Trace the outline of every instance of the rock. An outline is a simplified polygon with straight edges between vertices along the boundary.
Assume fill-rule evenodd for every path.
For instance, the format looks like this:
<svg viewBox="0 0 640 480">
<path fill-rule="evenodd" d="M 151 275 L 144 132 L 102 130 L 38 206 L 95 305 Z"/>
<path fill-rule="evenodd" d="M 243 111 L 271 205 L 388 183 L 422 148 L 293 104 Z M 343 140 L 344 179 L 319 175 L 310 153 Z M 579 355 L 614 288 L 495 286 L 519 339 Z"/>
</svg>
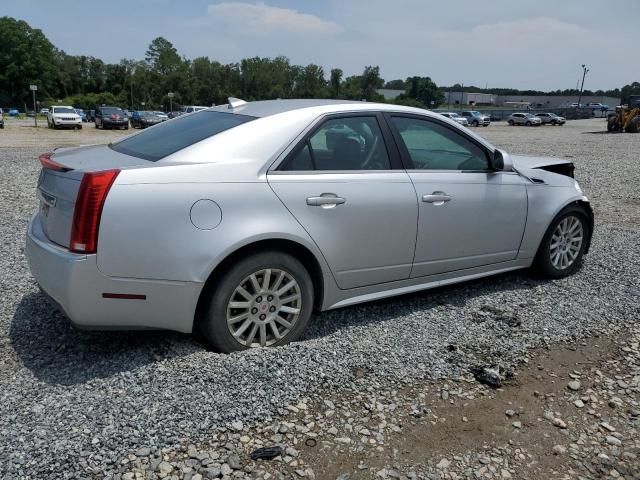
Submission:
<svg viewBox="0 0 640 480">
<path fill-rule="evenodd" d="M 238 456 L 239 455 L 233 454 L 228 457 L 227 462 L 230 467 L 234 470 L 238 470 L 242 467 L 241 466 L 240 460 Z"/>
<path fill-rule="evenodd" d="M 348 473 L 342 473 L 335 479 L 338 480 L 349 480 L 350 476 L 350 474 Z"/>
<path fill-rule="evenodd" d="M 505 415 L 509 417 L 513 417 L 514 416 L 516 412 L 514 410 L 510 409 L 509 409 L 505 411 Z"/>
<path fill-rule="evenodd" d="M 229 475 L 234 471 L 228 463 L 225 463 L 221 466 L 220 471 L 222 474 L 223 475 Z"/>
<path fill-rule="evenodd" d="M 552 424 L 555 426 L 562 429 L 566 429 L 567 428 L 567 424 L 561 419 L 556 417 L 554 419 L 553 417 Z"/>
<path fill-rule="evenodd" d="M 579 399 L 578 399 L 573 402 L 573 404 L 578 408 L 583 408 L 585 405 L 583 401 Z"/>
<path fill-rule="evenodd" d="M 521 429 L 522 427 L 522 422 L 518 421 L 516 421 L 512 423 L 512 426 L 517 429 Z"/>
<path fill-rule="evenodd" d="M 239 438 L 240 442 L 245 444 L 250 442 L 251 440 L 249 436 L 245 435 L 244 435 Z"/>
<path fill-rule="evenodd" d="M 172 472 L 173 470 L 173 466 L 169 463 L 165 461 L 162 461 L 158 466 L 159 473 L 161 476 L 165 476 Z"/>
<path fill-rule="evenodd" d="M 614 432 L 617 430 L 613 426 L 606 422 L 599 423 L 601 427 L 609 431 L 610 432 Z"/>
<path fill-rule="evenodd" d="M 610 435 L 606 437 L 606 443 L 613 446 L 618 446 L 622 445 L 622 441 L 619 439 L 613 436 Z"/>
<path fill-rule="evenodd" d="M 242 431 L 243 429 L 243 422 L 238 420 L 233 422 L 232 421 L 231 427 L 236 431 Z"/>
<path fill-rule="evenodd" d="M 143 448 L 139 448 L 135 453 L 136 456 L 139 457 L 148 457 L 151 453 L 151 449 L 147 447 L 141 447 Z"/>
<path fill-rule="evenodd" d="M 502 469 L 501 472 L 501 478 L 505 479 L 509 479 L 513 477 L 512 476 L 511 473 L 507 470 L 506 469 Z"/>
<path fill-rule="evenodd" d="M 479 366 L 477 367 L 472 367 L 470 370 L 474 377 L 478 382 L 486 385 L 492 388 L 500 388 L 503 383 L 503 377 L 500 372 L 500 368 L 493 366 L 489 367 L 483 366 Z"/>
<path fill-rule="evenodd" d="M 446 390 L 442 390 L 441 392 L 441 396 L 442 400 L 446 400 L 445 401 L 449 399 L 449 392 Z"/>
<path fill-rule="evenodd" d="M 435 466 L 440 470 L 446 470 L 450 466 L 451 462 L 445 458 L 444 458 L 440 460 L 440 462 Z"/>
<path fill-rule="evenodd" d="M 561 445 L 555 445 L 553 448 L 553 453 L 557 455 L 561 455 L 566 453 L 567 452 L 567 448 L 565 446 Z"/>
<path fill-rule="evenodd" d="M 573 380 L 569 382 L 567 386 L 570 390 L 575 391 L 576 391 L 580 390 L 581 386 L 581 385 L 580 381 L 576 380 Z"/>
</svg>

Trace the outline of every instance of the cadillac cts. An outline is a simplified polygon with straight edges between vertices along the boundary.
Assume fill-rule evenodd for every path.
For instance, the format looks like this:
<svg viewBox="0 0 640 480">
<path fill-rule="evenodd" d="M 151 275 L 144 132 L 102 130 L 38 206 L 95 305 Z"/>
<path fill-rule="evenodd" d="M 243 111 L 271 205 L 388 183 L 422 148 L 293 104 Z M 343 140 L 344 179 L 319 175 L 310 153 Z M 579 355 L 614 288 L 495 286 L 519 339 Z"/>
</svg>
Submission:
<svg viewBox="0 0 640 480">
<path fill-rule="evenodd" d="M 452 120 L 420 109 L 360 102 L 296 100 L 249 102 L 230 98 L 229 104 L 182 116 L 108 145 L 61 148 L 40 157 L 42 167 L 37 190 L 40 206 L 28 225 L 26 250 L 31 270 L 40 286 L 78 327 L 97 329 L 169 329 L 188 333 L 198 327 L 213 346 L 225 353 L 250 347 L 282 345 L 301 336 L 314 310 L 320 311 L 533 266 L 548 277 L 559 278 L 576 272 L 589 248 L 594 218 L 588 201 L 573 177 L 574 164 L 559 159 L 508 155 Z"/>
</svg>

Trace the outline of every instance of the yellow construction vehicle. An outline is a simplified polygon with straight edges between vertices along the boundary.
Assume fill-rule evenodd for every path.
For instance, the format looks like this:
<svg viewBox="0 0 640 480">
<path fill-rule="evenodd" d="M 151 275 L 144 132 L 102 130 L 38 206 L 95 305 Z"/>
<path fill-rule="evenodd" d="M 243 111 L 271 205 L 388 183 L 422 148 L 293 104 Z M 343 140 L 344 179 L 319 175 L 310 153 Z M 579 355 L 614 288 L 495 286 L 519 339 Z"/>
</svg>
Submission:
<svg viewBox="0 0 640 480">
<path fill-rule="evenodd" d="M 630 95 L 626 105 L 617 106 L 615 113 L 609 114 L 608 117 L 607 130 L 610 132 L 619 132 L 636 133 L 640 132 L 640 95 Z"/>
</svg>

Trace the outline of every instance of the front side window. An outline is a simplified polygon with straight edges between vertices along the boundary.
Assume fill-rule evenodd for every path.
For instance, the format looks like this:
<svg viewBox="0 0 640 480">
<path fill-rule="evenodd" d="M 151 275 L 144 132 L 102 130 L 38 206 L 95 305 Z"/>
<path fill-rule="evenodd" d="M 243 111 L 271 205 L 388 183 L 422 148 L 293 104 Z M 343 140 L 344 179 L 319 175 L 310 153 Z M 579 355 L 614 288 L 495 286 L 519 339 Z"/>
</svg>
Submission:
<svg viewBox="0 0 640 480">
<path fill-rule="evenodd" d="M 422 170 L 489 170 L 489 165 L 486 153 L 481 147 L 454 130 L 436 122 L 414 118 L 393 116 L 392 121 L 400 135 L 415 169 Z"/>
<path fill-rule="evenodd" d="M 149 129 L 111 145 L 112 149 L 121 153 L 152 161 L 156 161 L 207 138 L 255 119 L 251 116 L 205 110 L 188 116 L 178 117 L 170 121 L 161 123 L 153 128 Z"/>
<path fill-rule="evenodd" d="M 285 171 L 299 171 L 314 170 L 325 171 L 348 170 L 387 170 L 392 168 L 384 140 L 376 116 L 355 116 L 351 117 L 330 119 L 326 121 L 298 148 L 284 167 Z"/>
</svg>

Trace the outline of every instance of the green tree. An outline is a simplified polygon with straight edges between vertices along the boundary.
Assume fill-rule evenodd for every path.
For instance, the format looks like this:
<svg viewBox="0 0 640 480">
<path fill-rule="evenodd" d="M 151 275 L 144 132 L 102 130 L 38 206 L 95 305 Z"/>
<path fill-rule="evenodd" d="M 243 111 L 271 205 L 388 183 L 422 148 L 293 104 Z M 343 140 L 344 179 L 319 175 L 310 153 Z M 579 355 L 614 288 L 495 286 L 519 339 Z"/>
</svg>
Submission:
<svg viewBox="0 0 640 480">
<path fill-rule="evenodd" d="M 405 94 L 400 98 L 407 98 L 416 100 L 429 108 L 432 106 L 437 106 L 444 101 L 444 96 L 435 83 L 430 77 L 421 77 L 415 76 L 407 78 L 405 83 L 406 87 Z"/>
<path fill-rule="evenodd" d="M 41 92 L 40 95 L 48 96 L 57 95 L 56 68 L 56 60 L 54 47 L 40 30 L 31 28 L 26 22 L 8 17 L 0 17 L 0 104 L 6 105 L 11 104 L 17 106 L 29 101 L 31 95 L 29 84 L 37 84 Z"/>
<path fill-rule="evenodd" d="M 377 93 L 377 89 L 381 89 L 384 84 L 384 80 L 380 76 L 380 71 L 379 66 L 366 66 L 360 79 L 362 99 L 369 101 L 378 101 L 382 99 L 381 95 Z"/>
<path fill-rule="evenodd" d="M 404 90 L 406 89 L 405 81 L 401 79 L 396 79 L 398 80 L 392 80 L 385 83 L 384 87 L 385 89 Z"/>
<path fill-rule="evenodd" d="M 338 68 L 332 68 L 330 75 L 330 97 L 336 99 L 340 98 L 341 92 L 341 86 L 343 74 L 342 70 Z"/>
<path fill-rule="evenodd" d="M 182 61 L 180 56 L 171 42 L 162 37 L 157 37 L 151 42 L 145 55 L 145 59 L 152 69 L 162 75 L 167 74 L 178 69 Z"/>
<path fill-rule="evenodd" d="M 314 64 L 310 64 L 299 71 L 295 84 L 294 96 L 298 98 L 325 98 L 327 95 L 327 82 L 324 76 L 324 71 L 322 67 Z"/>
<path fill-rule="evenodd" d="M 633 82 L 633 83 L 626 85 L 621 89 L 620 94 L 622 104 L 628 104 L 630 95 L 640 95 L 640 82 Z"/>
</svg>

